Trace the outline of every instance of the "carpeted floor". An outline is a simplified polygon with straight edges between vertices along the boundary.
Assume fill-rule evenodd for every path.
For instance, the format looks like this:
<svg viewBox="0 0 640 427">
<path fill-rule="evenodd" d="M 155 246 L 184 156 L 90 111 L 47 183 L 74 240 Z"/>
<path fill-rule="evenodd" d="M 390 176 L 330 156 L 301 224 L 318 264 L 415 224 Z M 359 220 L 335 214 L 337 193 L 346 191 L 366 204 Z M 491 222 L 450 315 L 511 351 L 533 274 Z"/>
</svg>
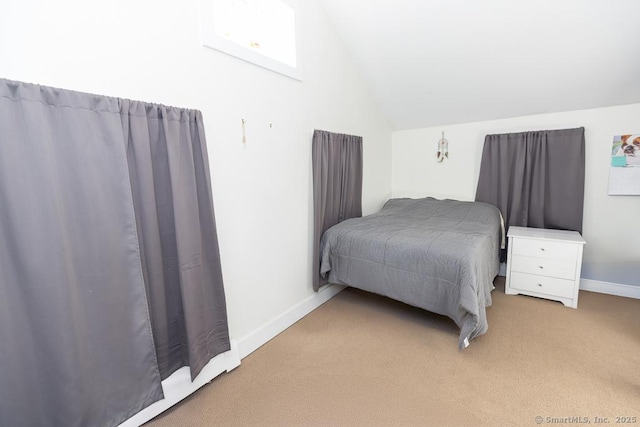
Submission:
<svg viewBox="0 0 640 427">
<path fill-rule="evenodd" d="M 578 310 L 567 308 L 558 303 L 524 296 L 504 295 L 504 278 L 497 277 L 492 307 L 488 308 L 489 331 L 460 353 L 457 349 L 458 328 L 449 319 L 384 298 L 353 289 L 345 290 L 249 356 L 234 371 L 222 375 L 187 399 L 148 423 L 148 427 L 199 426 L 522 426 L 544 424 L 577 424 L 580 420 L 594 424 L 605 418 L 612 424 L 640 424 L 640 301 L 589 292 L 580 292 Z"/>
</svg>

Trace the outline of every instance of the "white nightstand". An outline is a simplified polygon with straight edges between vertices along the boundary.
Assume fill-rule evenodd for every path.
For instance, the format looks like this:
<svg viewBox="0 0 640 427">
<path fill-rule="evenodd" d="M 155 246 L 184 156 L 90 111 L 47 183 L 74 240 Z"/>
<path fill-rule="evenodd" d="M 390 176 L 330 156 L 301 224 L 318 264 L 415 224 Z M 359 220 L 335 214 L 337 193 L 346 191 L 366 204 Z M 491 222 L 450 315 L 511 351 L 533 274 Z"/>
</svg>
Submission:
<svg viewBox="0 0 640 427">
<path fill-rule="evenodd" d="M 505 293 L 510 295 L 523 294 L 562 302 L 565 306 L 577 308 L 583 248 L 585 241 L 578 232 L 572 231 L 542 229 L 512 226 L 508 230 L 508 248 Z"/>
</svg>

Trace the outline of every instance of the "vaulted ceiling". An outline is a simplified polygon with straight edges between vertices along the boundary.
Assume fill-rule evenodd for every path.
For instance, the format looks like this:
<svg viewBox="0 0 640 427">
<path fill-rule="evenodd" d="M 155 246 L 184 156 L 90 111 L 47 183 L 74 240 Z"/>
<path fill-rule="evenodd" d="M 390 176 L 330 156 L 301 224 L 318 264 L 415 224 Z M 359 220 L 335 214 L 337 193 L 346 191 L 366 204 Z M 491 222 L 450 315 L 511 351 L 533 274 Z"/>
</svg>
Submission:
<svg viewBox="0 0 640 427">
<path fill-rule="evenodd" d="M 640 0 L 322 0 L 329 16 L 375 96 L 382 111 L 396 130 L 417 128 L 634 103 L 640 102 Z"/>
</svg>

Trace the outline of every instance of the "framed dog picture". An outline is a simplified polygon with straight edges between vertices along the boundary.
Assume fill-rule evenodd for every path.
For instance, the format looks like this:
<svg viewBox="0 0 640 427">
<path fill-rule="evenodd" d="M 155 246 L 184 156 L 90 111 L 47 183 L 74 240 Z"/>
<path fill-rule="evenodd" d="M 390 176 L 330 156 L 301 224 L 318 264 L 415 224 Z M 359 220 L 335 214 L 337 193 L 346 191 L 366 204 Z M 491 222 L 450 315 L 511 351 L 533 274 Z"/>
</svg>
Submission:
<svg viewBox="0 0 640 427">
<path fill-rule="evenodd" d="M 640 132 L 635 134 L 619 135 L 614 136 L 612 144 L 608 195 L 640 195 Z"/>
</svg>

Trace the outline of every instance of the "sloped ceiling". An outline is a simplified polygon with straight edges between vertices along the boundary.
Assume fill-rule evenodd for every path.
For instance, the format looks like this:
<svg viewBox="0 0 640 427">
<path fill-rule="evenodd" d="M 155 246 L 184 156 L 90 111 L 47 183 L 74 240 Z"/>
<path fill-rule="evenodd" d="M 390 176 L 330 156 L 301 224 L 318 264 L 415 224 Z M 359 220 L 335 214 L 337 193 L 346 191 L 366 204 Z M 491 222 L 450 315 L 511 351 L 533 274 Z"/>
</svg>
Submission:
<svg viewBox="0 0 640 427">
<path fill-rule="evenodd" d="M 442 125 L 627 104 L 640 102 L 640 0 L 321 0 L 336 28 L 375 95 L 382 111 L 396 130 L 411 129 Z"/>
</svg>

